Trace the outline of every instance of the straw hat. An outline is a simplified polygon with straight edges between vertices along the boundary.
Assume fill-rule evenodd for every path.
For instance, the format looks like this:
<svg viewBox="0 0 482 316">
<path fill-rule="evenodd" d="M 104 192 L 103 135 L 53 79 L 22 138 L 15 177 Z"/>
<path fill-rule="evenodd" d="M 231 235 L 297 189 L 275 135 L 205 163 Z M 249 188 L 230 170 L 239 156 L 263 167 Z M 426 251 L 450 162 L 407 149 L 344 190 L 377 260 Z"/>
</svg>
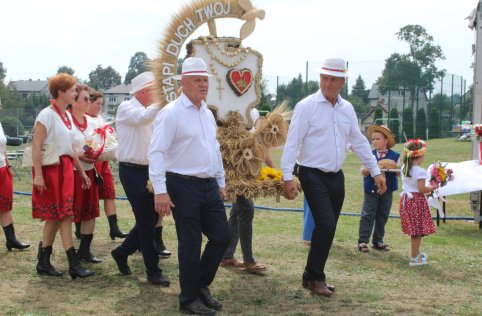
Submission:
<svg viewBox="0 0 482 316">
<path fill-rule="evenodd" d="M 152 86 L 154 83 L 154 74 L 151 72 L 144 72 L 133 78 L 131 82 L 132 84 L 132 89 L 129 94 L 133 94 L 145 88 Z"/>
<path fill-rule="evenodd" d="M 372 133 L 377 132 L 379 132 L 383 134 L 388 140 L 388 142 L 387 147 L 390 148 L 394 146 L 395 144 L 395 138 L 393 134 L 389 128 L 387 126 L 374 124 L 374 125 L 369 126 L 367 131 L 368 137 L 370 140 L 372 136 Z"/>
<path fill-rule="evenodd" d="M 330 58 L 325 60 L 320 70 L 320 74 L 323 74 L 336 77 L 342 77 L 347 78 L 350 74 L 348 71 L 345 60 L 341 58 Z"/>
<path fill-rule="evenodd" d="M 203 60 L 203 59 L 195 57 L 190 57 L 185 59 L 182 65 L 182 73 L 179 75 L 172 76 L 176 80 L 181 80 L 183 76 L 205 76 L 209 77 L 212 76 L 207 70 L 207 66 Z"/>
</svg>

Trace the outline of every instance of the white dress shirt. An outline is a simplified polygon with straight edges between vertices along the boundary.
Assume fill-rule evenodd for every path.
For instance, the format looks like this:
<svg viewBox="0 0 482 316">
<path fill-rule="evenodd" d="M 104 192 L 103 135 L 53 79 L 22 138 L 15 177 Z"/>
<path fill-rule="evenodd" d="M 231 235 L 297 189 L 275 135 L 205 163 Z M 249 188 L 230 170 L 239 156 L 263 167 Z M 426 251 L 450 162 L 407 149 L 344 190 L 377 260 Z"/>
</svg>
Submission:
<svg viewBox="0 0 482 316">
<path fill-rule="evenodd" d="M 158 104 L 155 104 L 145 107 L 135 98 L 122 102 L 118 108 L 115 118 L 118 143 L 116 153 L 116 157 L 119 162 L 125 162 L 143 165 L 148 165 L 147 153 L 152 135 L 152 124 L 154 119 L 160 108 Z"/>
<path fill-rule="evenodd" d="M 281 161 L 281 167 L 285 181 L 292 180 L 292 174 L 295 162 L 302 166 L 319 169 L 325 172 L 338 172 L 342 168 L 346 155 L 347 144 L 351 145 L 354 151 L 366 168 L 370 170 L 372 177 L 380 174 L 376 159 L 373 155 L 367 138 L 361 133 L 353 106 L 347 101 L 338 96 L 335 107 L 326 99 L 320 89 L 318 91 L 299 102 L 295 107 Z"/>
<path fill-rule="evenodd" d="M 166 106 L 157 114 L 154 124 L 154 129 L 148 155 L 149 161 L 149 176 L 154 188 L 155 194 L 166 193 L 166 171 L 180 174 L 204 178 L 215 177 L 220 188 L 225 188 L 224 171 L 219 143 L 216 138 L 216 125 L 214 117 L 203 100 L 199 110 L 182 92 L 180 97 Z"/>
</svg>

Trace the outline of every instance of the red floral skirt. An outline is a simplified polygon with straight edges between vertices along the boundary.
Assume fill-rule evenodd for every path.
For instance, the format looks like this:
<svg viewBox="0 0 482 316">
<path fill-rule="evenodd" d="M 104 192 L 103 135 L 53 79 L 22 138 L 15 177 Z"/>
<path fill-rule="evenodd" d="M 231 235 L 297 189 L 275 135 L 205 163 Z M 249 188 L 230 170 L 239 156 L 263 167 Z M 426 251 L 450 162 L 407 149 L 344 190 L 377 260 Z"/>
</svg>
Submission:
<svg viewBox="0 0 482 316">
<path fill-rule="evenodd" d="M 61 221 L 66 216 L 73 216 L 74 169 L 73 162 L 73 158 L 67 155 L 59 156 L 60 162 L 58 165 L 42 166 L 42 172 L 46 189 L 41 194 L 33 185 L 32 192 L 32 214 L 33 218 L 38 218 L 42 220 L 50 220 Z M 35 178 L 35 171 L 33 168 L 32 177 Z"/>
<path fill-rule="evenodd" d="M 400 202 L 400 214 L 402 230 L 405 234 L 412 236 L 426 236 L 435 233 L 435 226 L 433 222 L 425 195 L 417 192 L 412 192 L 413 197 L 409 198 L 407 194 L 402 195 Z"/>
<path fill-rule="evenodd" d="M 94 170 L 93 169 L 85 171 L 91 182 L 91 186 L 87 189 L 82 189 L 82 179 L 78 171 L 74 171 L 74 222 L 87 221 L 99 217 L 99 193 L 98 186 L 95 182 L 94 177 Z"/>
<path fill-rule="evenodd" d="M 1 181 L 0 190 L 0 212 L 8 212 L 12 210 L 13 202 L 13 176 L 7 166 L 3 166 L 5 167 L 0 168 L 0 183 Z"/>
<path fill-rule="evenodd" d="M 97 171 L 103 178 L 103 185 L 98 186 L 99 190 L 99 199 L 115 199 L 116 196 L 115 191 L 114 181 L 110 165 L 108 161 L 99 161 L 94 164 Z"/>
</svg>

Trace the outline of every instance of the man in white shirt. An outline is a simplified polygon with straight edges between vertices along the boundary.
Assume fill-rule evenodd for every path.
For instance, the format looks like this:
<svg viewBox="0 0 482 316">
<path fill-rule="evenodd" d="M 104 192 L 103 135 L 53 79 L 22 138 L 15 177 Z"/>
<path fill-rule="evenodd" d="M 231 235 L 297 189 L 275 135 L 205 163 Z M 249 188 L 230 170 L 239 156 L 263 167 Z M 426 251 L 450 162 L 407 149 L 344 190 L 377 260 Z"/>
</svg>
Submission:
<svg viewBox="0 0 482 316">
<path fill-rule="evenodd" d="M 152 87 L 154 80 L 153 72 L 145 72 L 132 79 L 132 89 L 133 99 L 121 103 L 116 113 L 116 126 L 118 138 L 118 145 L 116 156 L 119 162 L 119 177 L 127 197 L 132 207 L 136 220 L 135 224 L 121 245 L 114 249 L 111 253 L 117 264 L 120 272 L 126 276 L 132 273 L 127 263 L 128 256 L 139 250 L 142 252 L 147 275 L 148 282 L 156 285 L 169 286 L 170 282 L 162 275 L 162 270 L 158 268 L 159 257 L 154 247 L 154 228 L 158 220 L 158 215 L 155 211 L 153 194 L 148 191 L 147 184 L 149 178 L 147 153 L 152 134 L 152 123 L 160 108 L 158 104 L 152 104 Z"/>
<path fill-rule="evenodd" d="M 374 178 L 380 194 L 385 193 L 386 189 L 385 179 L 380 171 L 367 139 L 360 131 L 357 118 L 353 106 L 339 95 L 348 74 L 345 61 L 339 58 L 326 59 L 320 71 L 320 90 L 299 102 L 295 107 L 281 161 L 284 181 L 284 196 L 288 199 L 294 199 L 298 192 L 296 184 L 292 180 L 292 172 L 297 173 L 303 190 L 314 219 L 315 225 L 311 241 L 310 250 L 302 280 L 303 287 L 308 288 L 314 295 L 331 296 L 335 290 L 334 286 L 327 285 L 324 269 L 335 233 L 337 221 L 342 208 L 345 193 L 343 173 L 341 169 L 346 157 L 346 147 L 348 143 L 352 145 L 353 150 Z"/>
<path fill-rule="evenodd" d="M 218 142 L 216 138 L 216 125 L 214 117 L 204 101 L 207 95 L 209 85 L 207 67 L 203 60 L 199 58 L 189 57 L 183 62 L 181 79 L 182 91 L 180 96 L 161 110 L 155 119 L 153 135 L 149 151 L 149 175 L 153 185 L 155 194 L 155 209 L 162 216 L 172 213 L 175 221 L 178 240 L 178 253 L 181 291 L 179 298 L 181 311 L 192 314 L 212 315 L 223 307 L 210 293 L 208 287 L 213 281 L 220 262 L 229 242 L 229 230 L 223 200 L 226 196 L 224 170 Z M 208 241 L 201 255 L 202 233 L 207 237 Z"/>
</svg>

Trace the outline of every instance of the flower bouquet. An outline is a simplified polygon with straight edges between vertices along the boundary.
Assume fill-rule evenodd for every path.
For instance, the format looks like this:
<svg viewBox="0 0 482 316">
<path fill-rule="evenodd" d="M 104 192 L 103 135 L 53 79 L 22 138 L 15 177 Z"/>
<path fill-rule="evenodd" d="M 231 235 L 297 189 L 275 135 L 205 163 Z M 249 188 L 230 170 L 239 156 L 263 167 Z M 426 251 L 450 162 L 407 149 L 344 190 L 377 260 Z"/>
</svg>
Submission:
<svg viewBox="0 0 482 316">
<path fill-rule="evenodd" d="M 84 154 L 90 158 L 101 161 L 108 160 L 115 160 L 115 151 L 117 147 L 117 141 L 115 132 L 113 128 L 108 125 L 104 125 L 103 127 L 94 129 L 91 136 L 86 140 L 86 144 L 83 146 Z"/>
<path fill-rule="evenodd" d="M 429 181 L 430 185 L 437 185 L 440 187 L 442 187 L 446 185 L 448 181 L 452 181 L 454 179 L 453 170 L 451 169 L 446 168 L 446 164 L 444 164 L 439 161 L 435 161 L 430 169 L 430 179 Z"/>
<path fill-rule="evenodd" d="M 482 166 L 482 124 L 474 124 L 471 133 L 472 140 L 478 142 L 479 144 L 479 162 Z"/>
</svg>

